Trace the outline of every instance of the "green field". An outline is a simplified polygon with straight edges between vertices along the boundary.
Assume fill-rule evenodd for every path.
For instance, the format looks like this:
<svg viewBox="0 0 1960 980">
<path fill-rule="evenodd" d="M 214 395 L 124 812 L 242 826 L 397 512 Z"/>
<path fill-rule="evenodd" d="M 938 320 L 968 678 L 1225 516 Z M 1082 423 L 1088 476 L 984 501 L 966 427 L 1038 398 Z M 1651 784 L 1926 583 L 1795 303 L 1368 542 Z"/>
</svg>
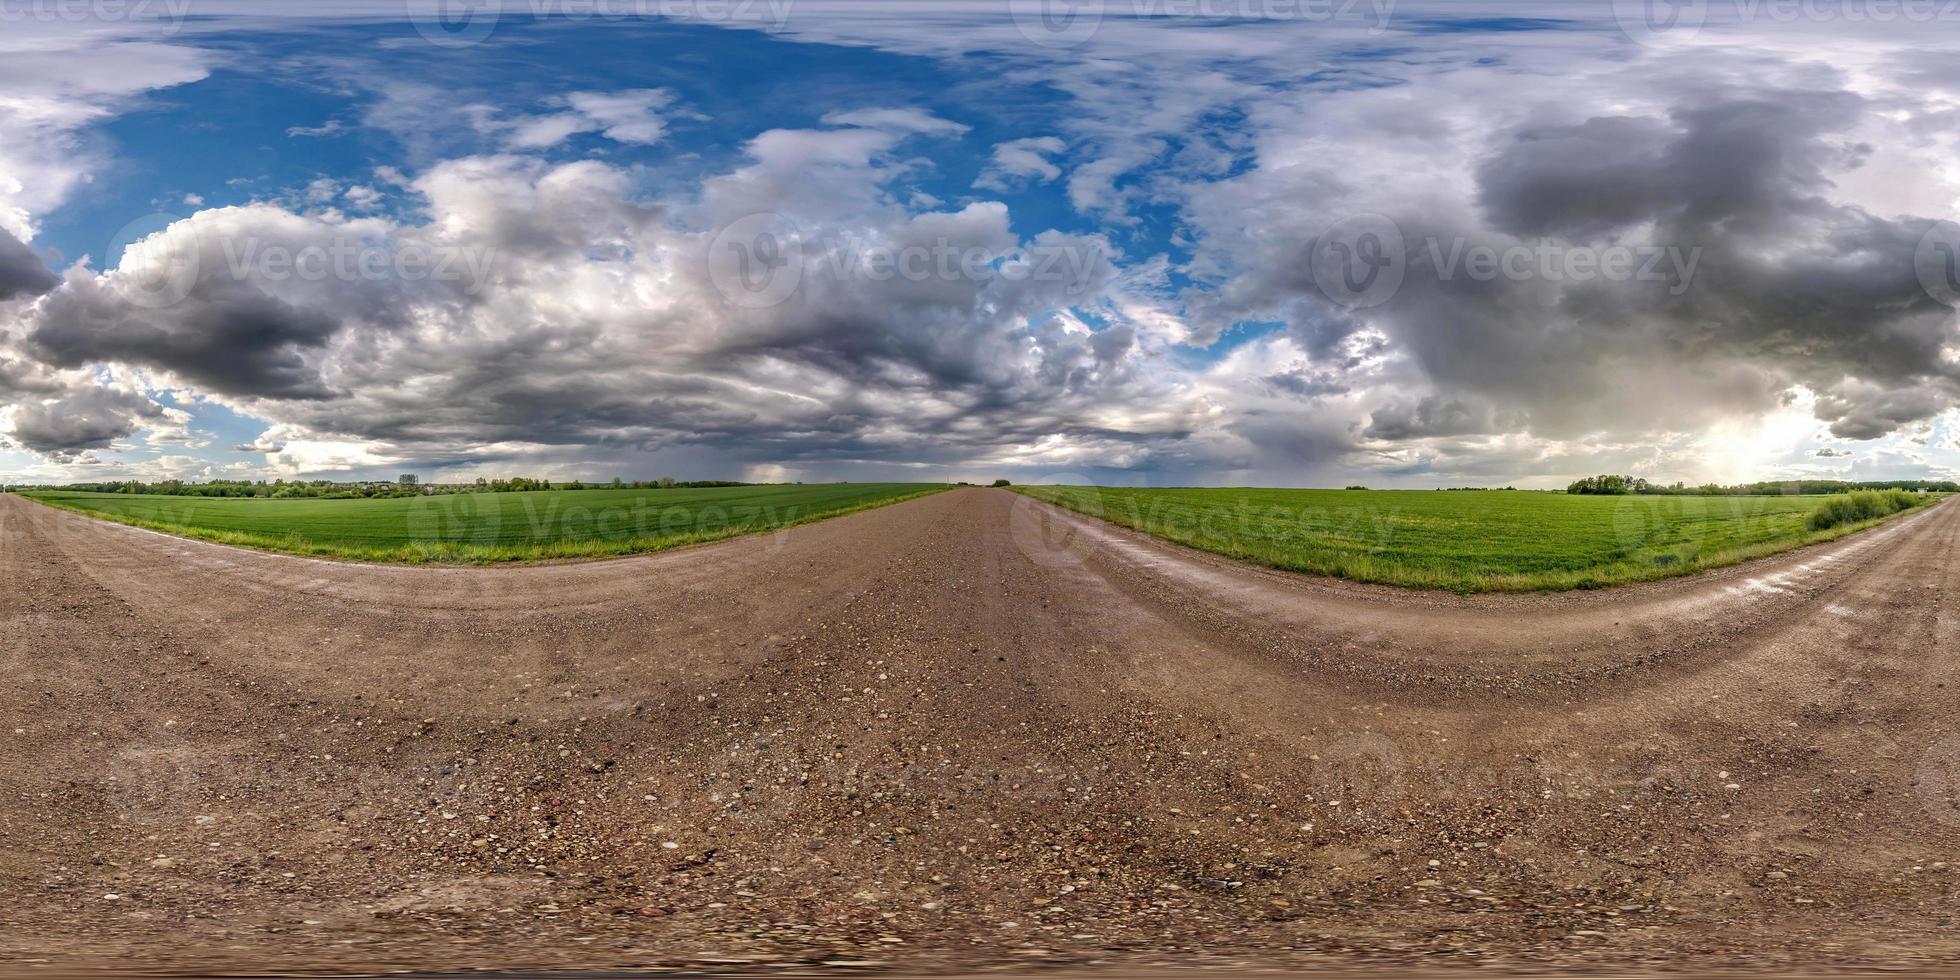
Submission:
<svg viewBox="0 0 1960 980">
<path fill-rule="evenodd" d="M 1182 544 L 1275 567 L 1375 583 L 1466 592 L 1587 588 L 1670 576 L 1716 567 L 1851 533 L 1880 522 L 1868 521 L 1812 532 L 1806 522 L 1824 496 L 1589 496 L 1519 491 L 1415 491 L 1252 489 L 1127 489 L 1025 485 L 1021 493 Z"/>
<path fill-rule="evenodd" d="M 944 485 L 867 483 L 659 489 L 596 489 L 495 493 L 440 494 L 383 499 L 305 499 L 228 498 L 37 491 L 23 495 L 55 507 L 194 538 L 294 554 L 371 561 L 478 563 L 632 554 L 791 526 L 939 491 Z"/>
</svg>

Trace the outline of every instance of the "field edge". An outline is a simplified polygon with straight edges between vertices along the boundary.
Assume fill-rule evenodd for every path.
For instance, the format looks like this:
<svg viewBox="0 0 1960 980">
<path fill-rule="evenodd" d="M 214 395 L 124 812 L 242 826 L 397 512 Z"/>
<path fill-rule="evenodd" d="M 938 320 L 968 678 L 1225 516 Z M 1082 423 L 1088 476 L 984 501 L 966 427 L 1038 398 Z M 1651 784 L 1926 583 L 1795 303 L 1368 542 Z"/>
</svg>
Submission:
<svg viewBox="0 0 1960 980">
<path fill-rule="evenodd" d="M 312 542 L 293 536 L 283 538 L 245 532 L 215 530 L 102 512 L 39 498 L 31 493 L 16 492 L 11 495 L 57 511 L 196 541 L 278 555 L 372 565 L 412 566 L 425 565 L 465 567 L 475 566 L 552 564 L 631 557 L 783 530 L 915 500 L 954 489 L 956 485 L 944 485 L 885 499 L 812 513 L 767 527 L 732 527 L 665 538 L 632 538 L 609 541 L 574 541 L 527 547 L 491 547 L 474 545 L 442 547 L 416 545 L 382 549 L 358 549 Z"/>
<path fill-rule="evenodd" d="M 1040 489 L 1039 485 L 1006 487 L 1024 497 L 1112 526 L 1147 536 L 1153 540 L 1205 554 L 1293 574 L 1410 591 L 1463 595 L 1584 592 L 1694 576 L 1837 541 L 1915 514 L 1923 514 L 1947 502 L 1945 495 L 1932 502 L 1863 522 L 1840 525 L 1787 541 L 1771 542 L 1698 555 L 1694 560 L 1673 565 L 1623 569 L 1623 574 L 1601 574 L 1621 570 L 1619 566 L 1609 566 L 1558 576 L 1490 576 L 1482 579 L 1447 581 L 1381 574 L 1347 574 L 1326 564 L 1292 561 L 1244 551 L 1217 550 L 1167 536 L 1027 491 Z"/>
</svg>

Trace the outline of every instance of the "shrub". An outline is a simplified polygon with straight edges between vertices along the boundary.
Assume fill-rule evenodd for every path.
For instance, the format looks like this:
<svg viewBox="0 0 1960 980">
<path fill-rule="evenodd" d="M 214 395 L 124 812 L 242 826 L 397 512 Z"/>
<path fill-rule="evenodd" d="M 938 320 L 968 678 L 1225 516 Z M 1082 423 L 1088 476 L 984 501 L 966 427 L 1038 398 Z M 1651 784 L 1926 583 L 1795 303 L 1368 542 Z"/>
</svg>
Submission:
<svg viewBox="0 0 1960 980">
<path fill-rule="evenodd" d="M 1011 485 L 1009 480 L 1003 479 L 997 479 L 992 484 L 993 487 L 1006 487 Z"/>
<path fill-rule="evenodd" d="M 1874 520 L 1918 506 L 1923 501 L 1920 496 L 1900 490 L 1860 491 L 1829 497 L 1810 514 L 1807 524 L 1811 530 L 1823 530 L 1845 524 Z"/>
</svg>

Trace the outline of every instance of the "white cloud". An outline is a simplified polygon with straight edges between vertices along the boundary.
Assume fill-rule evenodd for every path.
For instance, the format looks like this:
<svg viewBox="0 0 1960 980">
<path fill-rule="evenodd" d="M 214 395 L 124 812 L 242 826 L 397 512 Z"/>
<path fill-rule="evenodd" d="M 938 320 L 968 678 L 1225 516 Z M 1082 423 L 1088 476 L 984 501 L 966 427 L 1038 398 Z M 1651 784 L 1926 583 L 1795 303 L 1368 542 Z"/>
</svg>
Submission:
<svg viewBox="0 0 1960 980">
<path fill-rule="evenodd" d="M 41 217 L 93 180 L 95 172 L 107 163 L 106 152 L 97 144 L 81 137 L 84 128 L 107 119 L 147 92 L 195 81 L 207 74 L 211 56 L 194 48 L 130 40 L 107 31 L 77 29 L 33 31 L 0 39 L 0 118 L 0 228 L 25 241 L 33 240 Z"/>
<path fill-rule="evenodd" d="M 1010 192 L 1031 181 L 1045 184 L 1062 176 L 1062 169 L 1048 158 L 1066 151 L 1067 144 L 1058 137 L 1043 136 L 1018 139 L 997 144 L 993 150 L 990 166 L 974 181 L 974 187 L 1005 192 Z"/>
<path fill-rule="evenodd" d="M 660 114 L 676 100 L 673 93 L 663 89 L 641 89 L 616 92 L 574 92 L 558 100 L 567 111 L 506 119 L 486 115 L 479 127 L 504 134 L 505 144 L 513 149 L 532 150 L 554 146 L 577 134 L 595 132 L 618 143 L 649 145 L 659 142 L 666 133 L 666 119 Z"/>
</svg>

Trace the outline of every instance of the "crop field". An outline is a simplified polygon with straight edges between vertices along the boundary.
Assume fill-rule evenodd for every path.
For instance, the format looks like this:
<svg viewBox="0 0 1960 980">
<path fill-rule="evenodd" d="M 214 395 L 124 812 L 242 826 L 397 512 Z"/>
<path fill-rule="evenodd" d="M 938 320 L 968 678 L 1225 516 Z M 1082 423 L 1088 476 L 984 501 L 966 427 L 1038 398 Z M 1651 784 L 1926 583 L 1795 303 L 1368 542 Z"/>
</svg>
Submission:
<svg viewBox="0 0 1960 980">
<path fill-rule="evenodd" d="M 650 551 L 792 526 L 935 492 L 944 485 L 858 483 L 658 489 L 597 489 L 451 494 L 372 499 L 307 499 L 223 498 L 40 491 L 24 495 L 55 507 L 194 538 L 294 554 L 369 561 L 479 563 L 620 555 Z"/>
<path fill-rule="evenodd" d="M 1849 534 L 1884 520 L 1864 520 L 1813 531 L 1809 518 L 1827 498 L 1818 496 L 1592 496 L 1522 491 L 1417 491 L 1163 488 L 1139 489 L 1054 486 L 1015 487 L 1023 494 L 1178 543 L 1279 568 L 1375 583 L 1466 592 L 1587 588 L 1666 577 L 1711 568 Z"/>
</svg>

